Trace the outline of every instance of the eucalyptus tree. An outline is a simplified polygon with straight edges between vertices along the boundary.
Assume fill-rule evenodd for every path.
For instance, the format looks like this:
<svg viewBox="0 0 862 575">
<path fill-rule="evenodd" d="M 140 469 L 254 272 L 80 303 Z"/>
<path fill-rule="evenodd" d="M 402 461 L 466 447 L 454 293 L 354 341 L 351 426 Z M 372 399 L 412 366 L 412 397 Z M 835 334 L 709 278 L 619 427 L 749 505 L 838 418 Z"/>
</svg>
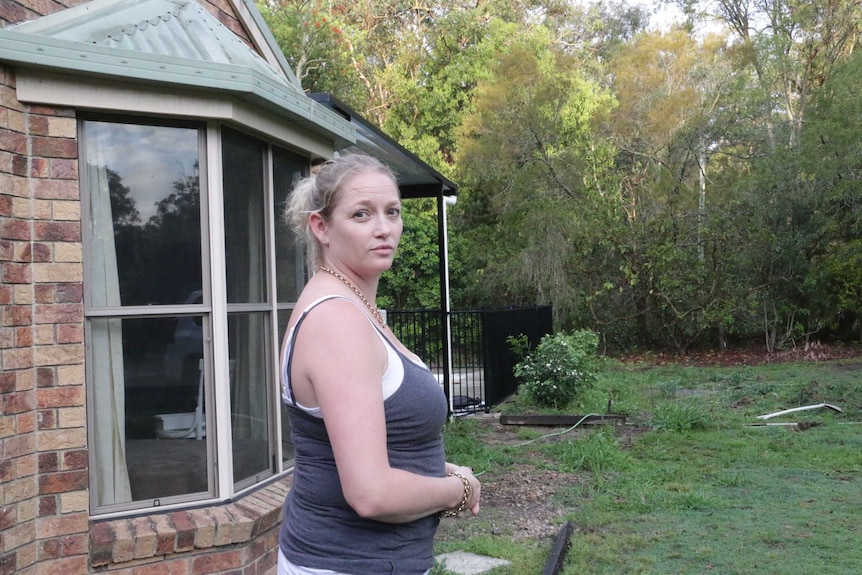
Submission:
<svg viewBox="0 0 862 575">
<path fill-rule="evenodd" d="M 457 167 L 465 188 L 466 202 L 459 202 L 460 227 L 471 244 L 474 298 L 497 304 L 553 303 L 557 319 L 565 326 L 585 322 L 585 298 L 603 284 L 592 266 L 601 261 L 602 242 L 593 240 L 603 213 L 602 182 L 612 157 L 608 148 L 594 138 L 593 119 L 612 105 L 612 97 L 598 85 L 585 79 L 579 70 L 578 59 L 552 47 L 548 29 L 536 27 L 516 38 L 512 38 L 493 64 L 490 77 L 478 85 L 473 110 L 459 130 Z"/>
<path fill-rule="evenodd" d="M 357 33 L 344 11 L 346 4 L 327 0 L 257 0 L 257 5 L 293 72 L 307 93 L 330 92 L 338 94 L 342 100 L 355 104 L 362 101 L 364 97 L 359 73 L 353 65 L 351 47 L 355 42 L 349 37 Z"/>
<path fill-rule="evenodd" d="M 782 146 L 794 147 L 798 145 L 800 132 L 805 124 L 806 109 L 812 92 L 825 84 L 835 64 L 853 53 L 859 40 L 862 23 L 862 3 L 855 0 L 674 0 L 690 14 L 715 17 L 726 23 L 739 45 L 739 50 L 756 78 L 766 143 L 770 151 Z"/>
<path fill-rule="evenodd" d="M 726 232 L 715 225 L 723 219 L 723 212 L 711 213 L 709 205 L 726 202 L 725 189 L 707 187 L 711 178 L 708 157 L 721 155 L 733 142 L 728 141 L 729 112 L 735 108 L 736 80 L 723 38 L 714 35 L 699 40 L 680 29 L 665 33 L 654 32 L 640 35 L 620 48 L 610 65 L 613 81 L 612 86 L 618 102 L 605 127 L 617 150 L 616 165 L 623 183 L 617 190 L 617 202 L 626 223 L 626 234 L 617 237 L 622 269 L 627 276 L 633 308 L 626 315 L 635 318 L 640 343 L 670 343 L 682 352 L 710 329 L 722 330 L 734 298 L 729 296 L 729 263 L 737 246 L 726 242 Z"/>
</svg>

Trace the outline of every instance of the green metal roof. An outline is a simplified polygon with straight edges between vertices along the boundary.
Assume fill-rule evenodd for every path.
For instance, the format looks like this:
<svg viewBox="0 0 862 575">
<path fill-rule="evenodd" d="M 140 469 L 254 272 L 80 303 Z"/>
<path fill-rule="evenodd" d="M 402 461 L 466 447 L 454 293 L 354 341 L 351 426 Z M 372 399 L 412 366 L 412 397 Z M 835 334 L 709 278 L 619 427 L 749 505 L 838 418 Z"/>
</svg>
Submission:
<svg viewBox="0 0 862 575">
<path fill-rule="evenodd" d="M 360 152 L 382 159 L 397 175 L 400 190 L 403 198 L 450 196 L 457 196 L 457 187 L 454 183 L 406 149 L 353 110 L 350 106 L 327 93 L 310 94 L 310 97 L 334 110 L 350 121 L 356 130 L 356 143 L 344 149 L 341 153 Z"/>
<path fill-rule="evenodd" d="M 0 60 L 16 65 L 90 76 L 121 78 L 165 85 L 228 93 L 275 114 L 286 117 L 334 140 L 338 149 L 355 141 L 355 129 L 340 116 L 306 96 L 288 66 L 275 69 L 194 0 L 93 0 L 87 3 L 27 22 L 0 29 Z M 256 11 L 252 4 L 246 3 L 250 10 Z"/>
</svg>

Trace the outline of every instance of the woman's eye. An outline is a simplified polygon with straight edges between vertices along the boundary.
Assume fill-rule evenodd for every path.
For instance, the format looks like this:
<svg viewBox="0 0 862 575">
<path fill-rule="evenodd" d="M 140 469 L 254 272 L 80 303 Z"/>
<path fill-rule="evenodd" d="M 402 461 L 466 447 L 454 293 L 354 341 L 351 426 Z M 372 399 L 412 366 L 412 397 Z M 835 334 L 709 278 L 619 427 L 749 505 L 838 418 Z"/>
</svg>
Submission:
<svg viewBox="0 0 862 575">
<path fill-rule="evenodd" d="M 399 217 L 401 214 L 401 210 L 398 208 L 392 208 L 388 210 L 388 215 L 392 217 Z"/>
<path fill-rule="evenodd" d="M 355 212 L 353 217 L 358 218 L 363 218 L 368 217 L 368 212 L 364 210 L 360 210 L 360 211 Z"/>
</svg>

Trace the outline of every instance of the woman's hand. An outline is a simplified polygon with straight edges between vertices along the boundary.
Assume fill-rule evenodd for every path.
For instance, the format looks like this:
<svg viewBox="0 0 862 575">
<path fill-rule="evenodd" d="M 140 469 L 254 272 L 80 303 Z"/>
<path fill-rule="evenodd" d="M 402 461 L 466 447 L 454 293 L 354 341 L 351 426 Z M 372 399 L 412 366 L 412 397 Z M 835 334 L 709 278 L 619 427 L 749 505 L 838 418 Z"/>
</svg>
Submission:
<svg viewBox="0 0 862 575">
<path fill-rule="evenodd" d="M 469 510 L 473 515 L 477 515 L 480 510 L 481 484 L 474 474 L 470 467 L 465 467 L 446 462 L 445 467 L 446 474 L 458 474 L 464 476 L 467 480 L 470 486 L 470 496 L 464 508 Z"/>
</svg>

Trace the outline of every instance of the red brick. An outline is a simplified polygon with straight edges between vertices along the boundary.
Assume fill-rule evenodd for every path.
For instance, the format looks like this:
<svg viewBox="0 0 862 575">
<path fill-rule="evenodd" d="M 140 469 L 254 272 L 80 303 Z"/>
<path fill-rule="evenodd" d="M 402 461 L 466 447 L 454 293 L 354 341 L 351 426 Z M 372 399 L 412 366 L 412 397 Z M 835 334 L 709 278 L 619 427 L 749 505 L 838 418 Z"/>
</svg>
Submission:
<svg viewBox="0 0 862 575">
<path fill-rule="evenodd" d="M 38 414 L 38 430 L 45 430 L 52 429 L 56 428 L 56 423 L 55 412 L 52 410 L 41 410 Z"/>
<path fill-rule="evenodd" d="M 63 556 L 68 557 L 78 555 L 85 555 L 88 551 L 88 534 L 80 533 L 78 534 L 70 535 L 60 538 L 61 552 Z"/>
<path fill-rule="evenodd" d="M 34 239 L 44 241 L 55 241 L 76 242 L 81 241 L 81 227 L 79 222 L 63 222 L 49 221 L 47 222 L 37 222 L 34 227 Z"/>
<path fill-rule="evenodd" d="M 29 261 L 40 262 L 51 262 L 53 258 L 51 247 L 49 244 L 39 242 L 31 244 L 31 253 Z"/>
<path fill-rule="evenodd" d="M 59 455 L 55 452 L 48 452 L 46 453 L 40 453 L 38 457 L 38 469 L 41 474 L 53 473 L 59 471 Z"/>
<path fill-rule="evenodd" d="M 55 303 L 56 285 L 50 284 L 39 284 L 35 286 L 35 301 L 38 303 Z"/>
<path fill-rule="evenodd" d="M 32 410 L 34 406 L 34 401 L 33 392 L 26 392 L 7 394 L 2 397 L 3 413 L 7 415 L 12 414 L 17 414 L 27 412 Z"/>
<path fill-rule="evenodd" d="M 107 565 L 111 563 L 113 555 L 114 534 L 108 522 L 102 522 L 98 523 L 91 523 L 89 527 L 89 550 L 90 562 L 92 566 L 97 567 Z"/>
<path fill-rule="evenodd" d="M 32 278 L 31 267 L 29 264 L 7 263 L 2 263 L 0 266 L 0 281 L 10 284 L 28 284 L 32 283 Z"/>
<path fill-rule="evenodd" d="M 51 158 L 78 158 L 78 153 L 77 144 L 76 140 L 46 137 L 33 137 L 31 140 L 32 155 Z"/>
<path fill-rule="evenodd" d="M 17 23 L 33 18 L 33 13 L 27 10 L 22 6 L 16 2 L 5 2 L 0 3 L 0 22 Z"/>
<path fill-rule="evenodd" d="M 29 129 L 32 136 L 47 136 L 49 132 L 48 118 L 44 116 L 29 115 Z"/>
<path fill-rule="evenodd" d="M 61 472 L 44 475 L 39 476 L 39 494 L 61 493 L 71 491 L 82 490 L 88 488 L 88 472 L 77 470 L 75 471 Z"/>
<path fill-rule="evenodd" d="M 38 199 L 79 200 L 79 195 L 77 181 L 67 180 L 38 179 L 31 180 L 33 188 L 33 196 Z"/>
<path fill-rule="evenodd" d="M 73 284 L 57 284 L 56 289 L 56 301 L 59 303 L 79 303 L 83 301 L 83 285 L 80 283 L 75 283 Z"/>
<path fill-rule="evenodd" d="M 37 405 L 39 409 L 79 406 L 84 405 L 84 398 L 82 386 L 63 386 L 65 387 L 39 389 L 37 392 Z"/>
<path fill-rule="evenodd" d="M 34 411 L 30 411 L 18 415 L 16 423 L 17 427 L 17 433 L 21 434 L 24 433 L 31 433 L 36 431 L 36 416 Z"/>
<path fill-rule="evenodd" d="M 0 532 L 1 532 L 17 524 L 16 505 L 8 505 L 10 506 L 0 507 Z"/>
<path fill-rule="evenodd" d="M 5 239 L 31 241 L 30 225 L 28 221 L 22 220 L 7 220 L 0 223 L 0 238 Z"/>
<path fill-rule="evenodd" d="M 174 553 L 176 549 L 176 532 L 159 532 L 157 535 L 157 542 L 156 551 L 157 555 L 166 555 Z"/>
<path fill-rule="evenodd" d="M 63 455 L 63 461 L 65 469 L 70 470 L 79 470 L 88 468 L 88 452 L 85 450 L 71 450 L 65 452 Z"/>
<path fill-rule="evenodd" d="M 78 171 L 78 159 L 56 159 L 51 162 L 50 178 L 65 179 L 77 181 L 79 172 Z"/>
<path fill-rule="evenodd" d="M 39 560 L 44 561 L 59 558 L 61 549 L 59 540 L 54 539 L 40 541 L 39 547 Z"/>
<path fill-rule="evenodd" d="M 84 334 L 83 326 L 79 324 L 65 324 L 57 326 L 57 343 L 61 344 L 74 343 L 80 343 L 84 341 L 83 332 Z"/>
<path fill-rule="evenodd" d="M 55 383 L 55 368 L 51 367 L 39 367 L 36 371 L 36 379 L 38 387 L 52 387 Z"/>
<path fill-rule="evenodd" d="M 185 511 L 179 511 L 170 514 L 170 517 L 177 531 L 176 540 L 176 551 L 182 551 L 190 550 L 194 548 L 195 526 Z"/>
<path fill-rule="evenodd" d="M 42 517 L 56 515 L 58 510 L 57 501 L 57 497 L 53 495 L 46 496 L 39 497 L 39 516 Z"/>
<path fill-rule="evenodd" d="M 0 216 L 10 217 L 12 213 L 12 198 L 8 196 L 0 196 Z"/>
<path fill-rule="evenodd" d="M 15 389 L 16 383 L 16 372 L 12 371 L 5 371 L 0 373 L 0 393 L 7 393 L 11 392 Z"/>
<path fill-rule="evenodd" d="M 0 483 L 4 483 L 12 480 L 13 465 L 11 459 L 7 459 L 0 462 Z M 2 533 L 1 529 L 0 533 Z"/>
<path fill-rule="evenodd" d="M 230 550 L 228 551 L 197 557 L 192 560 L 192 570 L 194 574 L 219 573 L 232 569 L 239 569 L 242 565 L 242 558 L 240 550 Z"/>
<path fill-rule="evenodd" d="M 12 161 L 12 174 L 19 176 L 25 177 L 27 176 L 28 158 L 27 156 L 15 155 Z"/>
<path fill-rule="evenodd" d="M 2 150 L 22 155 L 26 154 L 27 150 L 27 137 L 23 134 L 17 133 L 7 129 L 0 129 L 0 150 Z"/>
<path fill-rule="evenodd" d="M 16 572 L 17 566 L 17 553 L 13 551 L 4 555 L 0 555 L 0 575 L 12 575 Z"/>
<path fill-rule="evenodd" d="M 188 562 L 184 560 L 169 560 L 153 564 L 139 566 L 134 568 L 134 575 L 188 575 Z"/>
<path fill-rule="evenodd" d="M 27 347 L 31 347 L 33 344 L 33 332 L 32 328 L 28 326 L 29 327 L 20 327 L 15 330 L 16 336 L 16 346 L 22 348 Z"/>
<path fill-rule="evenodd" d="M 54 574 L 81 574 L 89 572 L 86 560 L 86 556 L 74 556 L 76 557 L 64 558 L 47 562 L 39 566 L 39 573 Z"/>
<path fill-rule="evenodd" d="M 31 113 L 36 114 L 47 115 L 57 117 L 74 117 L 76 112 L 72 109 L 62 109 L 51 106 L 46 106 L 34 105 L 30 107 Z M 91 0 L 65 0 L 60 4 L 69 7 L 79 4 L 83 4 Z M 49 13 L 61 9 L 57 6 L 56 10 L 48 10 Z"/>
<path fill-rule="evenodd" d="M 67 303 L 63 304 L 40 304 L 36 306 L 34 319 L 36 324 L 48 324 L 75 323 L 83 321 L 83 305 L 76 303 Z"/>
<path fill-rule="evenodd" d="M 45 178 L 49 177 L 49 161 L 45 158 L 32 158 L 31 161 L 29 176 L 35 178 Z"/>
<path fill-rule="evenodd" d="M 12 305 L 5 308 L 2 320 L 2 325 L 7 326 L 21 326 L 32 325 L 32 307 L 23 305 L 19 306 Z"/>
</svg>

